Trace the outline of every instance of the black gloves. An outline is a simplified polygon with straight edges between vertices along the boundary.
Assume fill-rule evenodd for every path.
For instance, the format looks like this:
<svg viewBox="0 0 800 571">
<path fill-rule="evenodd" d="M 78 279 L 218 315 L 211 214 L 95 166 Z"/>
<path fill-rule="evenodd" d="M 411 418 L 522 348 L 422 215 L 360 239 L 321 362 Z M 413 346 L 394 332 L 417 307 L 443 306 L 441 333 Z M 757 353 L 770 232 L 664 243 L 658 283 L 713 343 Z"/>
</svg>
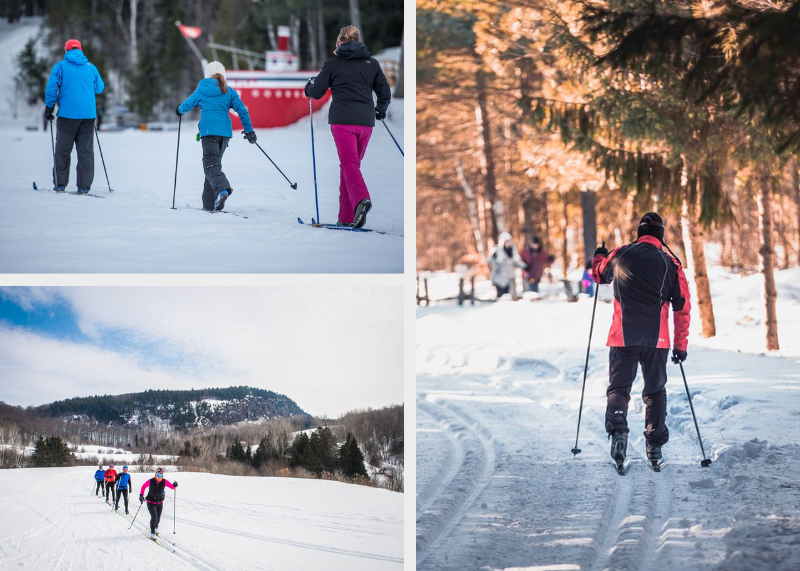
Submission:
<svg viewBox="0 0 800 571">
<path fill-rule="evenodd" d="M 250 142 L 251 144 L 255 144 L 257 137 L 255 131 L 252 131 L 248 133 L 244 133 L 244 138 Z"/>
<path fill-rule="evenodd" d="M 383 112 L 376 109 L 375 114 L 376 119 L 380 121 L 383 121 L 386 117 L 386 113 L 384 110 Z"/>
<path fill-rule="evenodd" d="M 609 252 L 605 247 L 601 246 L 602 247 L 597 248 L 594 253 L 594 256 L 600 255 L 607 256 Z"/>
<path fill-rule="evenodd" d="M 304 88 L 304 92 L 306 96 L 306 97 L 310 97 L 310 93 L 309 93 L 311 88 L 314 84 L 314 80 L 316 79 L 316 76 L 310 78 Z"/>
<path fill-rule="evenodd" d="M 54 107 L 47 107 L 46 105 L 45 112 L 45 116 L 46 120 L 51 121 L 55 118 L 54 117 L 53 113 Z"/>
<path fill-rule="evenodd" d="M 177 481 L 173 481 L 173 485 L 176 489 L 178 485 Z"/>
<path fill-rule="evenodd" d="M 676 349 L 673 349 L 672 356 L 672 362 L 676 364 L 684 362 L 687 358 L 688 355 L 687 351 L 680 350 Z"/>
<path fill-rule="evenodd" d="M 139 497 L 140 504 L 144 502 L 144 495 L 142 494 L 140 494 Z"/>
<path fill-rule="evenodd" d="M 179 107 L 181 106 L 177 106 L 176 109 L 176 115 L 180 117 L 181 115 L 182 117 L 182 113 L 179 111 Z"/>
</svg>

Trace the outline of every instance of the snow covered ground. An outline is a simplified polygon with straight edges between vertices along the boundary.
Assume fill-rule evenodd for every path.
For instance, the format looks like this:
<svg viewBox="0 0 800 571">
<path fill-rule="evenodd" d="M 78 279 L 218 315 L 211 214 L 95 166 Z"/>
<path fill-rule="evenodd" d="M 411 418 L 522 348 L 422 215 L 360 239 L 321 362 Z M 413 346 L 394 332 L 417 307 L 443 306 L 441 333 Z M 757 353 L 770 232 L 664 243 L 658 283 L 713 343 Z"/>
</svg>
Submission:
<svg viewBox="0 0 800 571">
<path fill-rule="evenodd" d="M 93 469 L 87 467 L 10 470 L 0 470 L 0 569 L 110 570 L 115 569 L 223 570 L 242 569 L 306 571 L 310 569 L 399 570 L 403 568 L 403 494 L 329 481 L 275 478 L 252 478 L 193 473 L 167 474 L 167 479 L 179 481 L 175 504 L 172 491 L 168 492 L 160 526 L 161 536 L 176 543 L 174 554 L 162 549 L 143 536 L 144 529 L 149 532 L 149 515 L 143 508 L 130 529 L 131 518 L 114 514 L 104 502 L 93 495 Z M 145 477 L 132 474 L 135 495 L 130 505 L 132 516 L 139 505 L 137 495 Z M 178 514 L 173 535 L 173 507 Z"/>
<path fill-rule="evenodd" d="M 13 57 L 38 29 L 38 20 L 0 29 L 0 92 L 4 98 L 0 120 L 3 176 L 0 191 L 5 206 L 0 213 L 0 273 L 401 273 L 403 269 L 403 158 L 382 124 L 377 124 L 361 167 L 374 204 L 366 226 L 392 235 L 319 229 L 298 224 L 298 216 L 307 222 L 316 217 L 309 118 L 282 129 L 257 129 L 259 145 L 298 187 L 295 191 L 263 154 L 236 132 L 223 159 L 223 168 L 234 190 L 225 209 L 241 216 L 201 212 L 203 179 L 200 143 L 195 141 L 198 117 L 186 116 L 181 128 L 176 207 L 172 211 L 177 135 L 176 130 L 100 132 L 100 141 L 113 193 L 109 193 L 99 151 L 95 147 L 95 174 L 92 192 L 103 199 L 50 192 L 53 160 L 49 133 L 24 130 L 27 123 L 41 128 L 40 116 L 13 118 L 7 100 L 13 97 Z M 313 115 L 320 219 L 325 223 L 335 223 L 338 215 L 339 162 L 327 119 L 327 107 Z M 386 124 L 403 147 L 403 99 L 393 100 Z M 69 189 L 75 191 L 77 154 L 73 152 Z M 34 180 L 41 191 L 33 191 Z"/>
<path fill-rule="evenodd" d="M 609 303 L 598 303 L 579 445 L 583 453 L 572 457 L 592 302 L 589 298 L 569 305 L 558 298 L 457 307 L 451 302 L 417 309 L 417 569 L 457 569 L 551 571 L 602 570 L 626 571 L 655 569 L 741 571 L 767 569 L 777 571 L 800 569 L 800 379 L 800 268 L 778 272 L 780 352 L 765 354 L 761 276 L 739 277 L 714 267 L 710 272 L 719 337 L 701 341 L 694 326 L 685 368 L 706 451 L 714 462 L 708 469 L 700 466 L 701 455 L 679 368 L 669 363 L 668 424 L 672 438 L 664 448 L 666 464 L 661 474 L 652 473 L 645 460 L 640 378 L 634 385 L 630 415 L 631 435 L 627 476 L 621 477 L 614 471 L 603 426 L 608 350 L 604 347 L 613 309 Z"/>
</svg>

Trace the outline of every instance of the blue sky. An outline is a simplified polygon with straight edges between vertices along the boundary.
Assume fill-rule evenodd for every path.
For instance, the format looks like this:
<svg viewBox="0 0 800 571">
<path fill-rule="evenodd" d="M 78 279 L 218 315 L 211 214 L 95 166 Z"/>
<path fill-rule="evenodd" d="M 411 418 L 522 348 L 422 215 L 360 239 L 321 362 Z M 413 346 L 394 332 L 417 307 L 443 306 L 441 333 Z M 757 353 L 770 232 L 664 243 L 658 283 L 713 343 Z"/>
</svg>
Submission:
<svg viewBox="0 0 800 571">
<path fill-rule="evenodd" d="M 37 405 L 65 398 L 166 388 L 179 389 L 206 386 L 250 385 L 286 394 L 310 414 L 338 414 L 355 408 L 376 407 L 403 402 L 403 293 L 400 287 L 276 287 L 223 288 L 207 287 L 128 287 L 0 288 L 0 399 L 12 405 Z"/>
</svg>

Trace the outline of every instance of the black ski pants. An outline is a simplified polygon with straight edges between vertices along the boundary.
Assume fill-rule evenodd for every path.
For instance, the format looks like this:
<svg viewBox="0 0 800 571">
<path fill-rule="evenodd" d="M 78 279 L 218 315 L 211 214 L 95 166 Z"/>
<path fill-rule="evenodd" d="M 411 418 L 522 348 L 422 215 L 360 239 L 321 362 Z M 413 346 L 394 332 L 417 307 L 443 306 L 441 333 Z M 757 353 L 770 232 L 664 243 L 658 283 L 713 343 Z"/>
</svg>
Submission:
<svg viewBox="0 0 800 571">
<path fill-rule="evenodd" d="M 74 146 L 77 150 L 78 159 L 77 168 L 77 189 L 90 189 L 93 181 L 94 171 L 94 156 L 93 152 L 94 132 L 94 119 L 74 119 L 59 117 L 57 121 L 57 131 L 55 153 L 56 177 L 55 186 L 66 187 L 69 181 L 69 175 L 71 155 Z"/>
<path fill-rule="evenodd" d="M 128 496 L 129 492 L 128 488 L 117 489 L 115 508 L 116 509 L 120 508 L 119 507 L 120 496 L 124 496 L 124 503 L 125 511 L 128 512 Z"/>
<path fill-rule="evenodd" d="M 620 432 L 629 433 L 627 417 L 632 385 L 636 376 L 639 364 L 641 364 L 644 381 L 643 400 L 645 407 L 645 437 L 648 446 L 663 446 L 669 440 L 669 433 L 666 424 L 666 387 L 667 377 L 666 366 L 669 349 L 643 346 L 610 347 L 610 382 L 607 392 L 606 429 L 609 434 Z"/>
<path fill-rule="evenodd" d="M 105 497 L 106 501 L 110 500 L 109 499 L 109 494 L 111 497 L 111 501 L 115 500 L 114 499 L 114 489 L 115 483 L 113 482 L 106 482 Z"/>
<path fill-rule="evenodd" d="M 160 522 L 160 519 L 163 507 L 163 502 L 155 503 L 151 503 L 147 502 L 147 507 L 151 517 L 150 526 L 151 532 L 155 532 L 155 530 L 158 526 Z"/>
<path fill-rule="evenodd" d="M 103 480 L 97 480 L 96 483 L 95 495 L 99 496 L 102 490 L 103 490 L 104 482 Z"/>
<path fill-rule="evenodd" d="M 210 135 L 201 137 L 203 156 L 203 165 L 205 177 L 204 187 L 202 196 L 203 206 L 204 210 L 213 210 L 217 195 L 226 188 L 231 195 L 233 193 L 226 175 L 222 172 L 221 165 L 222 157 L 228 145 L 230 138 L 228 137 Z"/>
</svg>

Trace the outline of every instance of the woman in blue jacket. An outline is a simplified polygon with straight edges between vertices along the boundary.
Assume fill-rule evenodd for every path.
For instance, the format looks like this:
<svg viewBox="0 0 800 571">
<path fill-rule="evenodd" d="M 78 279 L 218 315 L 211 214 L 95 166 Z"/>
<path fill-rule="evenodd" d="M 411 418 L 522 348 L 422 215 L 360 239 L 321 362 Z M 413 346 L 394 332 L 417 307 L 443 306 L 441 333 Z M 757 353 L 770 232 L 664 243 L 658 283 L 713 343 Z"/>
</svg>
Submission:
<svg viewBox="0 0 800 571">
<path fill-rule="evenodd" d="M 205 78 L 199 82 L 196 90 L 176 108 L 176 115 L 181 116 L 197 106 L 201 107 L 201 118 L 199 123 L 200 139 L 202 143 L 205 180 L 202 198 L 204 210 L 223 210 L 225 202 L 232 192 L 231 186 L 221 167 L 221 159 L 232 136 L 232 127 L 228 110 L 233 109 L 239 116 L 245 131 L 245 138 L 253 145 L 257 139 L 247 110 L 235 89 L 227 86 L 224 66 L 215 60 L 206 65 Z"/>
<path fill-rule="evenodd" d="M 99 469 L 95 472 L 96 488 L 95 492 L 97 497 L 101 497 L 100 492 L 103 490 L 104 486 L 105 471 L 103 470 L 102 465 L 99 465 Z"/>
</svg>

